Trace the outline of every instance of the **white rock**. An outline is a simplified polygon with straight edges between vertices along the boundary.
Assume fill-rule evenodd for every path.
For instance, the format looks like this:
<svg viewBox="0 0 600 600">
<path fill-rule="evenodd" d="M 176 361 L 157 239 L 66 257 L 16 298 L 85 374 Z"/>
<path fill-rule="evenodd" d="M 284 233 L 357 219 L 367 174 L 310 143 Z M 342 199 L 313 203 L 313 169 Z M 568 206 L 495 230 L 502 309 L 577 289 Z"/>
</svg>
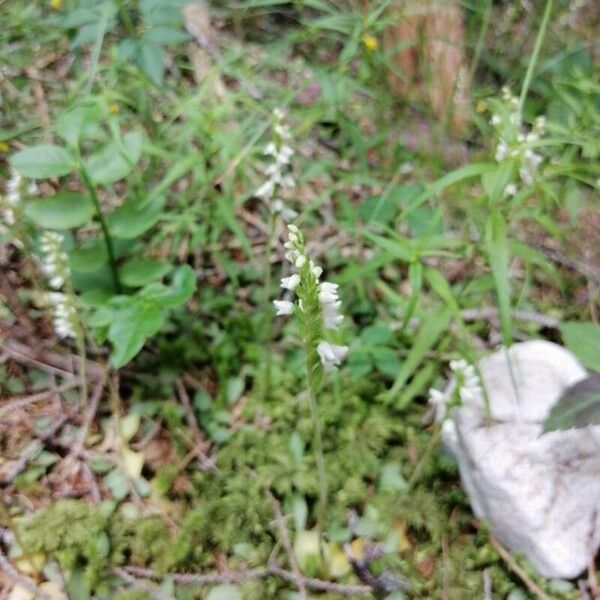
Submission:
<svg viewBox="0 0 600 600">
<path fill-rule="evenodd" d="M 457 460 L 463 484 L 470 498 L 473 510 L 478 517 L 488 521 L 495 536 L 511 551 L 523 553 L 542 575 L 551 578 L 574 578 L 586 568 L 589 557 L 600 546 L 600 426 L 541 435 L 543 421 L 564 389 L 585 378 L 587 373 L 571 353 L 560 346 L 546 341 L 531 341 L 514 345 L 509 351 L 503 349 L 480 361 L 478 366 L 489 401 L 489 411 L 482 395 L 470 403 L 454 409 L 442 428 L 443 445 Z M 438 420 L 443 419 L 446 409 L 444 404 L 437 404 Z M 445 392 L 447 401 L 453 388 L 452 382 Z"/>
</svg>

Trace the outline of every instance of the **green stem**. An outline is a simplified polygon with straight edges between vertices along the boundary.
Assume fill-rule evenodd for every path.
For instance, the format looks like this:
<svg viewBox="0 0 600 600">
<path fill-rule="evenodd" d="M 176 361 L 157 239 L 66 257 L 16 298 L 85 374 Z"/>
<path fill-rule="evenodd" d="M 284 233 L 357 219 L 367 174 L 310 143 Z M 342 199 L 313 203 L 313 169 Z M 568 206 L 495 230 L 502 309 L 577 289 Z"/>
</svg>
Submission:
<svg viewBox="0 0 600 600">
<path fill-rule="evenodd" d="M 116 291 L 121 294 L 122 289 L 119 278 L 113 244 L 107 223 L 101 209 L 95 186 L 85 168 L 86 167 L 80 166 L 80 173 L 86 187 L 95 205 L 97 216 L 100 222 L 104 237 L 111 270 Z"/>
<path fill-rule="evenodd" d="M 319 499 L 317 515 L 317 524 L 320 537 L 322 536 L 324 530 L 327 507 L 328 487 L 322 440 L 321 426 L 318 411 L 315 384 L 312 374 L 310 355 L 310 349 L 307 345 L 306 351 L 307 357 L 307 376 L 309 391 L 309 400 L 311 415 L 313 422 L 314 448 L 318 472 L 319 486 Z"/>
<path fill-rule="evenodd" d="M 544 39 L 553 5 L 553 0 L 547 0 L 543 16 L 530 59 L 519 98 L 518 113 L 521 117 L 524 105 L 524 104 L 531 82 L 533 74 L 538 58 L 541 47 Z"/>
</svg>

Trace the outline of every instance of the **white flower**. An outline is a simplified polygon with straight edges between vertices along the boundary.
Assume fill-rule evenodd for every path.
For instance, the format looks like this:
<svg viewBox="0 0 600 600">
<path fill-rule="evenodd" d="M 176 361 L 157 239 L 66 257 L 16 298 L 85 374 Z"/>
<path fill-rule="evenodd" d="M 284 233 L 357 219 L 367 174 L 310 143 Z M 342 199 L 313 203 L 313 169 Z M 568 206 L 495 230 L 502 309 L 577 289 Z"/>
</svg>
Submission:
<svg viewBox="0 0 600 600">
<path fill-rule="evenodd" d="M 69 295 L 58 292 L 52 292 L 47 295 L 49 301 L 52 305 L 54 314 L 53 322 L 55 331 L 58 336 L 62 338 L 72 337 L 77 338 L 76 330 L 77 314 L 76 309 Z"/>
<path fill-rule="evenodd" d="M 272 210 L 277 214 L 281 214 L 282 218 L 287 222 L 292 220 L 298 217 L 298 213 L 294 210 L 285 205 L 281 199 L 278 199 L 272 202 Z M 287 241 L 284 247 L 287 247 Z"/>
<path fill-rule="evenodd" d="M 428 402 L 437 408 L 446 402 L 446 396 L 443 392 L 433 388 L 430 388 L 428 398 Z"/>
<path fill-rule="evenodd" d="M 490 121 L 493 126 L 497 126 L 501 124 L 502 120 L 499 114 L 493 114 Z"/>
<path fill-rule="evenodd" d="M 320 267 L 314 264 L 314 263 L 311 259 L 310 263 L 310 267 L 311 271 L 317 280 L 319 279 L 323 271 L 324 270 Z"/>
<path fill-rule="evenodd" d="M 281 279 L 281 287 L 289 290 L 294 291 L 300 282 L 300 274 L 294 274 L 293 275 Z"/>
<path fill-rule="evenodd" d="M 294 262 L 295 267 L 299 269 L 303 267 L 306 262 L 306 256 L 305 256 L 301 254 L 296 257 L 296 258 Z"/>
<path fill-rule="evenodd" d="M 274 300 L 273 303 L 277 311 L 275 316 L 288 315 L 292 315 L 293 311 L 294 304 L 289 301 L 278 300 Z"/>
<path fill-rule="evenodd" d="M 508 184 L 507 184 L 504 190 L 504 195 L 507 196 L 514 196 L 517 192 L 517 187 L 514 183 L 510 183 Z"/>
<path fill-rule="evenodd" d="M 341 362 L 346 356 L 348 352 L 348 347 L 330 344 L 329 342 L 321 341 L 317 347 L 317 353 L 318 353 L 325 371 L 331 371 L 336 369 L 341 363 Z"/>
<path fill-rule="evenodd" d="M 479 377 L 474 366 L 469 364 L 465 359 L 455 360 L 450 362 L 450 369 L 454 372 L 456 381 L 459 386 L 459 394 L 460 398 L 463 403 L 470 403 L 481 400 L 482 394 L 482 389 Z"/>
<path fill-rule="evenodd" d="M 63 286 L 70 273 L 68 263 L 68 257 L 62 250 L 62 246 L 64 239 L 62 235 L 52 231 L 46 231 L 41 235 L 40 247 L 45 256 L 42 262 L 42 269 L 44 273 L 48 278 L 50 287 L 58 290 Z"/>
</svg>

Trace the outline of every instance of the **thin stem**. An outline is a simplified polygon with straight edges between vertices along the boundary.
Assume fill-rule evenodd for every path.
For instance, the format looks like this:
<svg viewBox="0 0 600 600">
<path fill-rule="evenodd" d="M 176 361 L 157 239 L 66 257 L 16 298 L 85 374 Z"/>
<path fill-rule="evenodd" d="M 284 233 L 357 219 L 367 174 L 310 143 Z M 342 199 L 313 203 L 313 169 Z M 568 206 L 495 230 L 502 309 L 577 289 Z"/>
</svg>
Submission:
<svg viewBox="0 0 600 600">
<path fill-rule="evenodd" d="M 128 36 L 132 38 L 135 37 L 136 32 L 134 24 L 128 11 L 123 0 L 117 0 L 118 10 L 122 21 Z"/>
<path fill-rule="evenodd" d="M 307 358 L 307 378 L 309 390 L 309 400 L 311 415 L 313 422 L 314 448 L 318 472 L 319 486 L 319 500 L 317 516 L 317 522 L 319 535 L 322 536 L 324 529 L 327 507 L 328 487 L 322 441 L 321 426 L 319 418 L 315 384 L 311 369 L 310 360 L 310 350 L 307 346 L 306 350 Z"/>
<path fill-rule="evenodd" d="M 116 291 L 121 294 L 122 289 L 119 278 L 115 255 L 111 236 L 104 216 L 100 205 L 95 186 L 85 168 L 86 167 L 80 166 L 80 173 L 86 187 L 95 205 L 97 216 L 100 222 L 104 237 L 110 265 Z"/>
<path fill-rule="evenodd" d="M 541 24 L 535 42 L 533 51 L 531 55 L 521 91 L 518 108 L 518 114 L 522 115 L 524 104 L 531 82 L 533 74 L 538 58 L 541 47 L 544 39 L 553 5 L 553 0 L 547 0 Z"/>
</svg>

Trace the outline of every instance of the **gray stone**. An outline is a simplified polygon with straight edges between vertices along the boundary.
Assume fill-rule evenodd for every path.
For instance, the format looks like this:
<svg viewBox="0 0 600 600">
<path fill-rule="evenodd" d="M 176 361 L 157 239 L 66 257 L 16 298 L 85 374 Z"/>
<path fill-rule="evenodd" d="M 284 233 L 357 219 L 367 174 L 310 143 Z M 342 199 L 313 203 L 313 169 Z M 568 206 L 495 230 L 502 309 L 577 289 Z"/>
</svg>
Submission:
<svg viewBox="0 0 600 600">
<path fill-rule="evenodd" d="M 474 399 L 451 410 L 442 427 L 442 439 L 445 448 L 458 462 L 463 485 L 469 496 L 474 513 L 488 522 L 494 535 L 511 551 L 523 553 L 543 576 L 551 578 L 574 578 L 586 568 L 590 554 L 596 551 L 600 543 L 600 426 L 541 434 L 543 421 L 564 390 L 587 376 L 586 371 L 569 351 L 555 344 L 544 341 L 531 341 L 514 345 L 509 351 L 503 349 L 481 360 L 478 366 L 489 403 L 487 411 L 485 396 L 479 392 Z M 443 420 L 447 411 L 443 400 L 436 408 L 438 420 Z M 446 402 L 450 396 L 455 383 L 451 382 L 443 395 Z"/>
</svg>

